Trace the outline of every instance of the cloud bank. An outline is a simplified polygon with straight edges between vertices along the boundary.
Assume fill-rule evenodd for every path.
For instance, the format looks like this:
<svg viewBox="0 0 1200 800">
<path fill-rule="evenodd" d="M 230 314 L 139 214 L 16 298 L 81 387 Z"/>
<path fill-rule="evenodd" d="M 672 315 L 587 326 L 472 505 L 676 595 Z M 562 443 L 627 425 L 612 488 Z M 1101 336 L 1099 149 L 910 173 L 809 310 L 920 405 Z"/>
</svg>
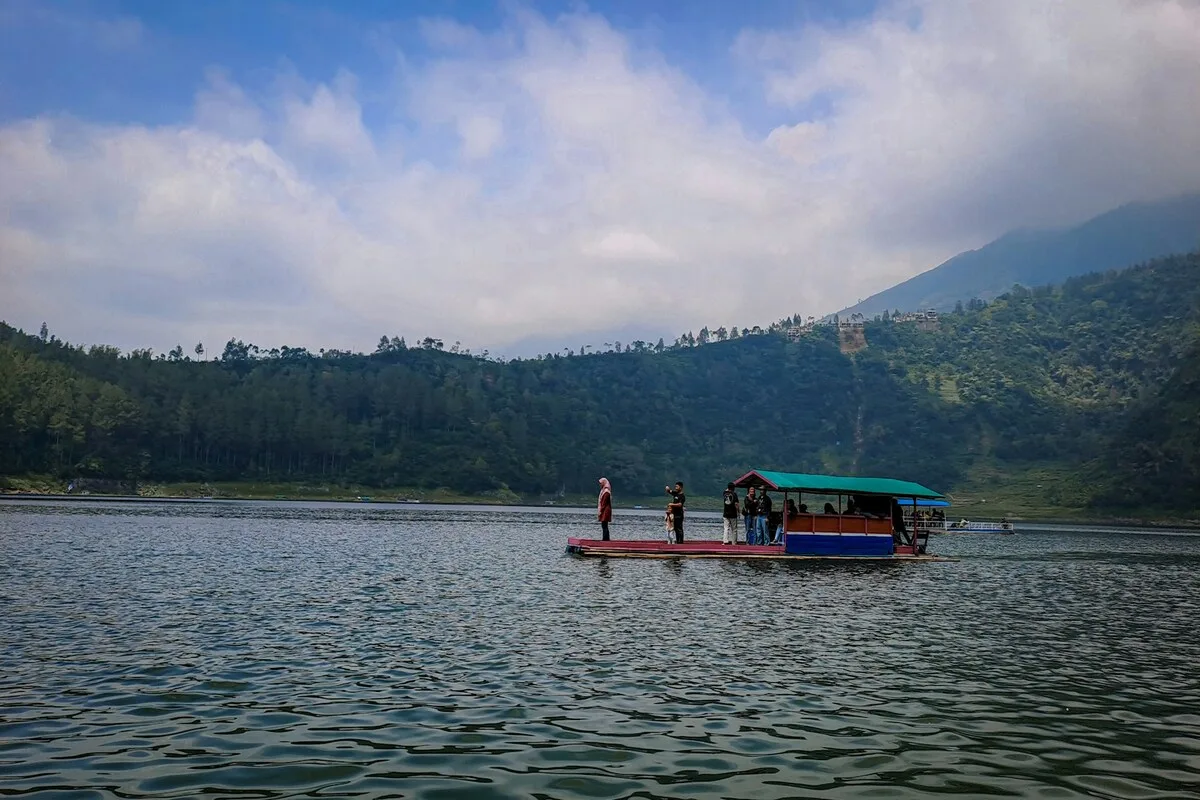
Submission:
<svg viewBox="0 0 1200 800">
<path fill-rule="evenodd" d="M 34 329 L 44 318 L 64 339 L 163 348 L 203 340 L 212 350 L 232 336 L 269 345 L 369 348 L 380 335 L 431 336 L 507 352 L 601 340 L 614 331 L 645 331 L 644 338 L 707 326 L 761 324 L 789 313 L 829 313 L 1013 228 L 1073 222 L 1131 200 L 1155 198 L 1200 188 L 1200 4 L 1179 0 L 886 3 L 873 17 L 841 26 L 740 32 L 729 42 L 741 68 L 759 79 L 763 115 L 791 120 L 770 130 L 732 114 L 719 87 L 701 84 L 592 13 L 549 17 L 513 10 L 498 30 L 479 30 L 452 20 L 429 20 L 422 27 L 425 49 L 380 66 L 394 77 L 367 92 L 349 71 L 313 77 L 285 64 L 267 89 L 249 87 L 217 63 L 197 82 L 191 116 L 168 125 L 100 123 L 57 113 L 0 126 L 0 316 Z"/>
</svg>

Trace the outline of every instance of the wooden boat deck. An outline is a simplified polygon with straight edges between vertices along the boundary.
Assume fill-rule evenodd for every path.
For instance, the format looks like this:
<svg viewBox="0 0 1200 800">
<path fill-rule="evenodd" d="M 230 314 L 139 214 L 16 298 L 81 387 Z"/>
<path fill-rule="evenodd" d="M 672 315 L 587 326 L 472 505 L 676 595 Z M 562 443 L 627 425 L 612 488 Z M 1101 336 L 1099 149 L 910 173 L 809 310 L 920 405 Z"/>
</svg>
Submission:
<svg viewBox="0 0 1200 800">
<path fill-rule="evenodd" d="M 617 540 L 585 539 L 572 537 L 568 539 L 567 552 L 582 556 L 626 557 L 643 558 L 700 558 L 757 559 L 812 561 L 873 561 L 877 562 L 952 561 L 957 559 L 933 555 L 907 555 L 899 554 L 886 556 L 826 555 L 794 555 L 785 553 L 783 545 L 727 545 L 718 540 L 695 540 L 677 544 L 659 540 Z"/>
</svg>

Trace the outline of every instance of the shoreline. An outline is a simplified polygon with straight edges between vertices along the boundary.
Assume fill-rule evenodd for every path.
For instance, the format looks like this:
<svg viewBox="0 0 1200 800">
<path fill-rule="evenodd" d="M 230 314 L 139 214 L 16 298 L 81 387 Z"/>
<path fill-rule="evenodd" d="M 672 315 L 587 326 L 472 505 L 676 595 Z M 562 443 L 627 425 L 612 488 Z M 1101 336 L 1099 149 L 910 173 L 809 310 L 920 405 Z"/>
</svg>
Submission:
<svg viewBox="0 0 1200 800">
<path fill-rule="evenodd" d="M 68 493 L 64 491 L 34 491 L 0 488 L 0 501 L 13 500 L 171 503 L 251 502 L 273 502 L 342 503 L 362 505 L 413 506 L 485 506 L 519 508 L 586 510 L 594 508 L 594 502 L 583 498 L 565 498 L 551 502 L 526 500 L 514 494 L 505 497 L 463 495 L 451 492 L 419 492 L 427 496 L 422 498 L 401 498 L 388 491 L 390 498 L 366 494 L 279 494 L 231 492 L 216 485 L 211 495 L 162 493 L 130 494 Z M 1200 519 L 1184 517 L 1165 519 L 1161 518 L 1072 515 L 1073 509 L 1063 509 L 1063 514 L 1031 515 L 1012 515 L 1008 518 L 1026 527 L 1035 527 L 1039 524 L 1060 525 L 1081 525 L 1200 530 Z M 614 509 L 656 511 L 658 498 L 639 498 L 637 503 L 614 503 Z M 705 499 L 690 506 L 700 513 L 720 511 L 719 499 Z M 151 485 L 154 490 L 165 488 L 160 485 Z"/>
<path fill-rule="evenodd" d="M 79 493 L 44 493 L 0 491 L 0 500 L 15 499 L 54 501 L 74 501 L 174 503 L 251 502 L 282 503 L 289 502 L 316 503 L 343 503 L 363 505 L 392 505 L 401 506 L 424 505 L 428 506 L 467 505 L 506 507 L 586 509 L 592 506 L 558 503 L 551 505 L 522 502 L 510 502 L 487 498 L 470 498 L 423 500 L 407 500 L 343 497 L 280 496 L 274 497 L 231 495 L 222 494 L 218 496 L 103 494 Z"/>
</svg>

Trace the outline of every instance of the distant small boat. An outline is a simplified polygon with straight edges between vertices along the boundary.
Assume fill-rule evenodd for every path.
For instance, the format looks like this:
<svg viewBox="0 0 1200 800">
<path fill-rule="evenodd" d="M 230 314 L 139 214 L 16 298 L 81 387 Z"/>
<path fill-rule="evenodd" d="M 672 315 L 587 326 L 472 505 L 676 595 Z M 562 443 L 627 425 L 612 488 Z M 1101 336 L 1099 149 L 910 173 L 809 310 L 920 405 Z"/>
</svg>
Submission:
<svg viewBox="0 0 1200 800">
<path fill-rule="evenodd" d="M 419 499 L 405 498 L 398 501 L 405 504 L 420 504 L 422 501 Z"/>
<path fill-rule="evenodd" d="M 997 533 L 1002 534 L 1012 534 L 1016 532 L 1012 523 L 1006 521 L 996 522 L 970 521 L 962 519 L 957 522 L 950 522 L 945 525 L 945 532 Z"/>
<path fill-rule="evenodd" d="M 358 496 L 357 499 L 358 502 L 372 502 L 372 496 Z"/>
<path fill-rule="evenodd" d="M 956 533 L 986 533 L 1015 534 L 1015 526 L 1004 518 L 999 522 L 971 521 L 962 518 L 957 522 L 949 522 L 945 520 L 943 508 L 949 507 L 949 502 L 933 499 L 917 499 L 905 498 L 897 501 L 905 509 L 904 514 L 906 523 L 913 528 L 922 530 L 931 534 Z"/>
</svg>

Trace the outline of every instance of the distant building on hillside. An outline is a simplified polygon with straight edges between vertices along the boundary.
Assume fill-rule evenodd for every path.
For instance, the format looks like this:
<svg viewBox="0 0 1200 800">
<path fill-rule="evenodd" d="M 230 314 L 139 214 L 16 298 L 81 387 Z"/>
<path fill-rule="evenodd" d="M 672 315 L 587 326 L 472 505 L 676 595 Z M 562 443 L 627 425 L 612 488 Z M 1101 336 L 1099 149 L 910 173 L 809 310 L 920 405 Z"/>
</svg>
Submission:
<svg viewBox="0 0 1200 800">
<path fill-rule="evenodd" d="M 863 330 L 865 322 L 864 315 L 856 313 L 844 318 L 840 318 L 836 315 L 820 319 L 810 316 L 801 323 L 793 323 L 783 326 L 783 332 L 789 340 L 796 341 L 820 327 L 833 327 L 839 331 Z"/>
<path fill-rule="evenodd" d="M 929 308 L 930 309 L 912 312 L 907 312 L 897 315 L 893 315 L 891 318 L 893 322 L 902 323 L 915 323 L 923 330 L 933 330 L 937 328 L 938 324 L 938 313 L 935 309 Z"/>
</svg>

